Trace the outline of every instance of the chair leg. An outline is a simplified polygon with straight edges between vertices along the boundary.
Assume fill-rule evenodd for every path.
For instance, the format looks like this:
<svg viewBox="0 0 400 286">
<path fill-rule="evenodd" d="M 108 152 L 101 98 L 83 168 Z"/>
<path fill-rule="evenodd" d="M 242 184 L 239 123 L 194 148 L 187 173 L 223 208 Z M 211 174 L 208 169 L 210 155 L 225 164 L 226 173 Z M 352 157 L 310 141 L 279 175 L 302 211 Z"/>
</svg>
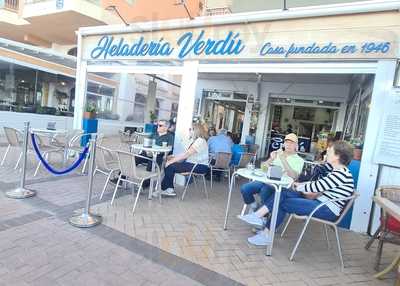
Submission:
<svg viewBox="0 0 400 286">
<path fill-rule="evenodd" d="M 7 155 L 11 147 L 11 145 L 8 145 L 8 146 L 2 160 L 0 165 L 3 166 Z"/>
<path fill-rule="evenodd" d="M 185 182 L 185 186 L 181 199 L 183 201 L 186 194 L 189 182 L 192 176 L 193 175 L 190 175 L 186 183 Z"/>
<path fill-rule="evenodd" d="M 377 252 L 376 256 L 375 265 L 374 269 L 377 271 L 379 270 L 380 263 L 382 255 L 383 249 L 384 240 L 386 236 L 386 232 L 384 231 L 382 231 L 379 237 L 378 245 L 377 248 Z"/>
<path fill-rule="evenodd" d="M 211 166 L 210 171 L 210 185 L 212 191 L 213 185 L 213 169 Z"/>
<path fill-rule="evenodd" d="M 310 221 L 311 220 L 307 219 L 305 224 L 297 241 L 293 250 L 289 259 L 291 260 L 289 261 L 292 261 L 299 245 L 303 237 L 308 225 Z"/>
<path fill-rule="evenodd" d="M 108 184 L 110 179 L 113 172 L 110 172 L 107 177 L 106 181 L 100 196 L 100 200 L 102 200 L 104 194 L 106 189 L 107 189 Z M 97 168 L 94 172 L 94 173 L 93 177 L 96 174 Z"/>
<path fill-rule="evenodd" d="M 247 204 L 244 204 L 242 208 L 241 214 L 239 215 L 243 216 L 245 213 L 247 208 Z"/>
<path fill-rule="evenodd" d="M 88 160 L 88 156 L 86 154 L 85 158 L 84 163 L 82 170 L 82 174 L 85 173 Z"/>
<path fill-rule="evenodd" d="M 344 268 L 344 264 L 342 255 L 342 251 L 339 237 L 338 229 L 335 225 L 334 228 L 337 242 L 338 252 L 338 253 L 341 265 L 342 271 Z"/>
<path fill-rule="evenodd" d="M 37 177 L 36 176 L 39 170 L 42 163 L 39 159 L 34 173 L 33 177 Z"/>
<path fill-rule="evenodd" d="M 117 181 L 114 191 L 111 202 L 111 206 L 113 203 L 115 198 L 119 185 L 119 184 L 121 180 L 121 174 L 120 174 Z"/>
<path fill-rule="evenodd" d="M 18 159 L 16 164 L 14 168 L 15 170 L 18 169 L 19 164 L 22 158 L 23 152 L 21 151 Z"/>
<path fill-rule="evenodd" d="M 288 219 L 287 222 L 286 222 L 284 227 L 282 231 L 280 236 L 283 237 L 290 223 L 293 218 L 293 215 L 291 214 Z"/>
<path fill-rule="evenodd" d="M 203 182 L 204 186 L 204 190 L 206 197 L 207 200 L 209 198 L 208 193 L 206 182 L 205 175 L 202 175 Z"/>
<path fill-rule="evenodd" d="M 379 236 L 381 232 L 382 228 L 380 225 L 373 235 L 369 240 L 365 246 L 365 249 L 368 250 L 376 239 L 378 239 Z"/>
<path fill-rule="evenodd" d="M 326 237 L 327 245 L 328 249 L 332 248 L 331 247 L 329 238 L 328 229 L 326 224 L 323 224 L 325 236 Z"/>
<path fill-rule="evenodd" d="M 136 196 L 133 207 L 132 211 L 132 215 L 134 215 L 135 211 L 138 201 L 141 191 L 142 190 L 143 180 L 142 180 L 140 184 L 139 189 Z M 134 191 L 132 191 L 132 194 L 134 194 Z"/>
</svg>

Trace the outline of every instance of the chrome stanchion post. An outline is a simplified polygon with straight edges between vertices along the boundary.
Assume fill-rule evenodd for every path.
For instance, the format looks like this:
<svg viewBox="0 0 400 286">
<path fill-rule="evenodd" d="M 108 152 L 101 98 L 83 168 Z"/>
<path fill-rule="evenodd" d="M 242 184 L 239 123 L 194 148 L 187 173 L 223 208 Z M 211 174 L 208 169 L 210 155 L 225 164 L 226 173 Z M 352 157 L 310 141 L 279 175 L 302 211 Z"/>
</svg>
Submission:
<svg viewBox="0 0 400 286">
<path fill-rule="evenodd" d="M 102 222 L 102 217 L 94 214 L 90 213 L 90 207 L 92 194 L 93 182 L 93 178 L 95 167 L 96 145 L 96 134 L 95 139 L 91 138 L 89 142 L 90 142 L 90 150 L 89 154 L 90 158 L 89 167 L 89 184 L 88 188 L 87 199 L 85 207 L 81 214 L 72 216 L 69 220 L 70 224 L 76 227 L 85 228 L 96 226 Z"/>
<path fill-rule="evenodd" d="M 27 156 L 27 152 L 29 136 L 30 122 L 24 122 L 24 131 L 22 155 L 22 172 L 20 180 L 20 186 L 17 188 L 13 190 L 6 192 L 6 196 L 10 198 L 18 199 L 22 199 L 31 197 L 36 195 L 36 191 L 25 188 L 26 168 Z"/>
</svg>

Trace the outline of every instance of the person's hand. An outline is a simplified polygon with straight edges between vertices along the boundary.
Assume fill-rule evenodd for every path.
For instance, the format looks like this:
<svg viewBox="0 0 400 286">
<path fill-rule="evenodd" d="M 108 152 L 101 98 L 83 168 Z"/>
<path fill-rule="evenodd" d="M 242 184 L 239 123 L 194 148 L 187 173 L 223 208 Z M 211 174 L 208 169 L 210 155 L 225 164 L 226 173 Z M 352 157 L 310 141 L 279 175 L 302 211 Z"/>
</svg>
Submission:
<svg viewBox="0 0 400 286">
<path fill-rule="evenodd" d="M 295 182 L 293 182 L 291 186 L 291 187 L 293 190 L 297 190 L 297 189 L 300 184 L 301 183 Z"/>
<path fill-rule="evenodd" d="M 169 155 L 165 158 L 168 160 L 166 161 L 171 160 L 174 158 L 174 155 Z"/>
<path fill-rule="evenodd" d="M 278 151 L 274 151 L 270 153 L 270 158 L 271 160 L 275 160 L 276 159 L 278 155 Z"/>
<path fill-rule="evenodd" d="M 167 167 L 173 163 L 173 160 L 171 159 L 169 160 L 167 160 L 165 166 L 166 167 Z"/>
<path fill-rule="evenodd" d="M 306 192 L 308 193 L 303 193 L 303 195 L 306 199 L 313 200 L 317 199 L 321 194 L 322 193 L 312 193 Z"/>
</svg>

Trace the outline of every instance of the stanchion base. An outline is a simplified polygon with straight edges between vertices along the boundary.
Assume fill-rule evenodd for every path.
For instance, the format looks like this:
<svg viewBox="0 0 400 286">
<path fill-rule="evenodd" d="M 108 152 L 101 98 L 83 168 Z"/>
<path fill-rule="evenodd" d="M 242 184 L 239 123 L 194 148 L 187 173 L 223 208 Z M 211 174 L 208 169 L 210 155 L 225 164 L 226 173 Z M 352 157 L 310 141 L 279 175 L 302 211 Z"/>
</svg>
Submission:
<svg viewBox="0 0 400 286">
<path fill-rule="evenodd" d="M 36 195 L 36 193 L 34 190 L 30 190 L 25 188 L 18 188 L 11 191 L 9 191 L 5 193 L 6 197 L 11 198 L 18 199 L 22 199 L 32 197 Z"/>
<path fill-rule="evenodd" d="M 82 214 L 75 215 L 70 218 L 69 221 L 70 224 L 76 227 L 85 228 L 87 228 L 95 226 L 101 223 L 102 221 L 102 217 L 100 216 L 88 213 L 89 214 L 84 213 L 80 213 Z"/>
</svg>

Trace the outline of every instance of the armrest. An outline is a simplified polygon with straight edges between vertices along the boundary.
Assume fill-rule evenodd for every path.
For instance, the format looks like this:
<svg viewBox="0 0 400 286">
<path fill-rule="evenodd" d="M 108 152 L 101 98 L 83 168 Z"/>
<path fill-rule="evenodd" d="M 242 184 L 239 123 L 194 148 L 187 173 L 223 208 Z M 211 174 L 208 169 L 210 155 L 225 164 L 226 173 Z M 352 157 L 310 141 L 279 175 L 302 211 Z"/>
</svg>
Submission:
<svg viewBox="0 0 400 286">
<path fill-rule="evenodd" d="M 352 199 L 354 199 L 359 195 L 357 194 L 353 194 L 352 196 L 345 198 L 335 199 L 331 199 L 319 205 L 309 214 L 309 218 L 313 217 L 314 213 L 322 207 L 328 204 L 328 203 L 342 201 L 348 201 Z"/>
</svg>

